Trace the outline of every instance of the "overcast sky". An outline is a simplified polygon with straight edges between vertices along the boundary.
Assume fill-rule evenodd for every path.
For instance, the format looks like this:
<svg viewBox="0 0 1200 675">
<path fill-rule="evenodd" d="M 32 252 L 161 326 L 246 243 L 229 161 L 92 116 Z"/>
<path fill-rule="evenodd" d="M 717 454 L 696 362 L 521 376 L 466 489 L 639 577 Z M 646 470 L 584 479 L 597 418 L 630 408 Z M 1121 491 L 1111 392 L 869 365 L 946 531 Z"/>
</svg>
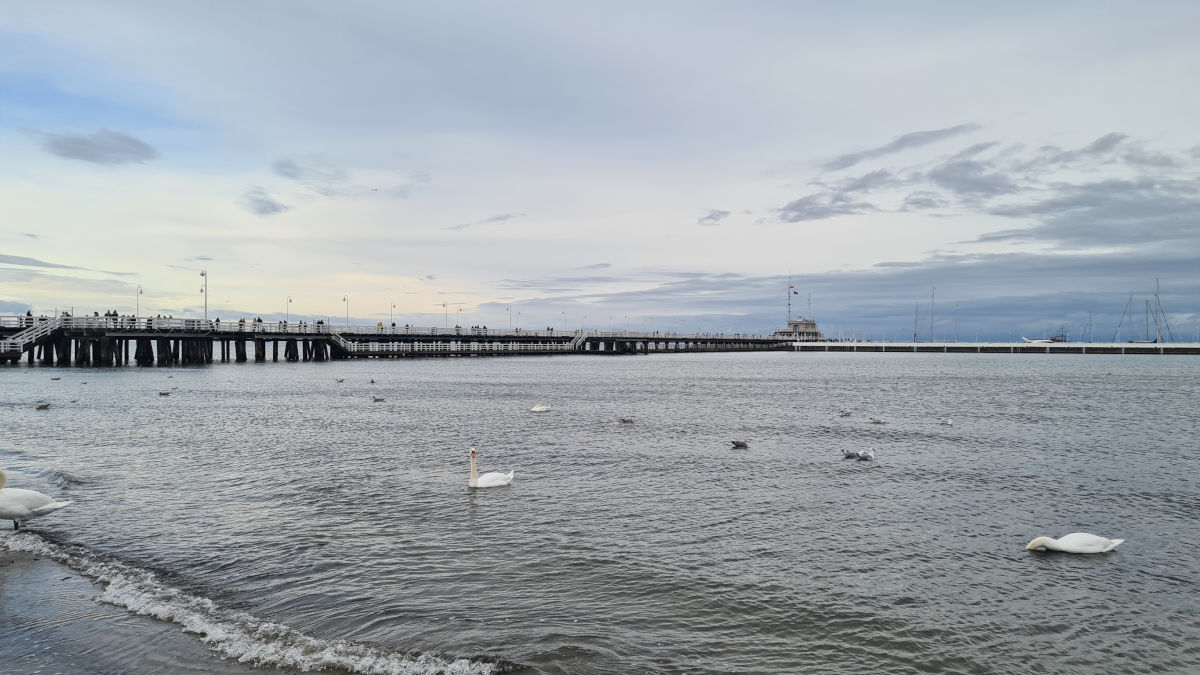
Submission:
<svg viewBox="0 0 1200 675">
<path fill-rule="evenodd" d="M 1200 3 L 1011 2 L 980 7 L 975 3 L 629 2 L 0 2 L 0 314 L 74 310 L 202 316 L 201 270 L 207 270 L 209 316 L 332 317 L 335 323 L 462 324 L 760 332 L 784 324 L 790 274 L 794 315 L 813 315 L 828 335 L 922 339 L 1041 337 L 1064 326 L 1078 340 L 1091 320 L 1095 340 L 1145 332 L 1145 303 L 1158 296 L 1173 332 L 1194 340 L 1200 322 Z"/>
</svg>

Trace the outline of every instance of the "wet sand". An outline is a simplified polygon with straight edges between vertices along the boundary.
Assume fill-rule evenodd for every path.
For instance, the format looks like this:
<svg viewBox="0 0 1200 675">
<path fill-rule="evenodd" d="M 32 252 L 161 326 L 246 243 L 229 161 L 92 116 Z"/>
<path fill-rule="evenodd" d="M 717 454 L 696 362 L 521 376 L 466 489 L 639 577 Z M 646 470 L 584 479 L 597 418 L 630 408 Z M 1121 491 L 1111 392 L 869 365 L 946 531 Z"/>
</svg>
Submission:
<svg viewBox="0 0 1200 675">
<path fill-rule="evenodd" d="M 184 633 L 179 626 L 132 614 L 124 609 L 96 601 L 100 587 L 67 567 L 26 552 L 13 552 L 0 545 L 0 661 L 4 673 L 155 673 L 172 674 L 205 673 L 234 674 L 287 672 L 274 669 L 261 669 L 222 658 L 202 644 L 197 636 Z"/>
</svg>

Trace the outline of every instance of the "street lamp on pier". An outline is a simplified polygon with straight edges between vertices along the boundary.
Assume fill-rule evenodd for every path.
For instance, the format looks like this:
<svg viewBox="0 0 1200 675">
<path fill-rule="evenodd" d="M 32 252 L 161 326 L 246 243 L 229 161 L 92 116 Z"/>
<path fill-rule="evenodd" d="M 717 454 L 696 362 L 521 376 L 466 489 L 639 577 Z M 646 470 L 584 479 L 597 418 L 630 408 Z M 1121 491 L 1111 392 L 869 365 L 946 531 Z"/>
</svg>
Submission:
<svg viewBox="0 0 1200 675">
<path fill-rule="evenodd" d="M 135 296 L 135 317 L 140 314 L 140 297 L 143 293 L 143 288 L 139 285 L 137 288 L 137 292 Z"/>
<path fill-rule="evenodd" d="M 347 330 L 349 327 L 348 306 L 349 299 L 347 294 L 343 296 L 343 301 L 345 304 L 345 310 L 346 324 Z"/>
<path fill-rule="evenodd" d="M 393 303 L 390 303 L 390 312 L 389 314 L 390 320 L 393 326 L 394 326 L 394 310 L 397 306 Z"/>
<path fill-rule="evenodd" d="M 290 305 L 293 301 L 292 296 L 286 296 L 285 313 L 285 324 L 290 320 Z"/>
<path fill-rule="evenodd" d="M 207 300 L 208 296 L 207 289 L 208 284 L 207 279 L 207 274 L 206 270 L 200 270 L 200 276 L 204 279 L 204 284 L 201 291 L 204 296 L 204 318 L 207 322 Z"/>
</svg>

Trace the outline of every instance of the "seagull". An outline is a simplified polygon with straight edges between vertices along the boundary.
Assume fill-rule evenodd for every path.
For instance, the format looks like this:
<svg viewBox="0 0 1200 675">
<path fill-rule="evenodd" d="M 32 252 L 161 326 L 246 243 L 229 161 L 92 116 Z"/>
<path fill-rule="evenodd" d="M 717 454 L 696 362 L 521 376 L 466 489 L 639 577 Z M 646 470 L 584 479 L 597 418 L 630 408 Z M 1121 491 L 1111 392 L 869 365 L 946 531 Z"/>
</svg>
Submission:
<svg viewBox="0 0 1200 675">
<path fill-rule="evenodd" d="M 884 424 L 888 423 L 886 421 L 879 418 L 870 418 L 869 421 L 873 424 Z"/>
<path fill-rule="evenodd" d="M 619 420 L 621 423 L 625 423 L 630 424 L 634 422 L 634 418 L 628 417 L 620 417 Z"/>
<path fill-rule="evenodd" d="M 343 383 L 345 378 L 340 378 L 335 380 L 338 383 Z"/>
<path fill-rule="evenodd" d="M 732 448 L 739 449 L 744 449 L 748 448 L 748 441 L 740 440 L 731 440 Z"/>
<path fill-rule="evenodd" d="M 839 412 L 839 417 L 847 417 L 852 415 L 851 411 L 846 410 L 842 410 L 840 411 Z"/>
<path fill-rule="evenodd" d="M 160 396 L 168 396 L 172 393 L 169 391 L 161 391 L 157 393 Z"/>
<path fill-rule="evenodd" d="M 50 408 L 51 404 L 47 402 L 37 403 L 36 410 L 46 410 Z"/>
<path fill-rule="evenodd" d="M 375 402 L 383 402 L 386 400 L 382 397 L 372 396 L 372 401 Z"/>
<path fill-rule="evenodd" d="M 865 451 L 859 451 L 857 454 L 857 459 L 860 461 L 872 461 L 875 457 L 875 453 L 874 449 L 869 449 Z"/>
<path fill-rule="evenodd" d="M 61 380 L 61 377 L 51 377 L 50 379 L 53 381 L 60 380 Z"/>
<path fill-rule="evenodd" d="M 378 187 L 370 187 L 370 190 L 373 191 L 378 191 L 381 189 Z"/>
<path fill-rule="evenodd" d="M 858 452 L 855 450 L 847 449 L 843 449 L 843 459 L 858 459 Z"/>
<path fill-rule="evenodd" d="M 953 424 L 951 419 L 947 418 L 943 418 L 938 421 L 942 425 L 948 426 L 952 426 Z"/>
</svg>

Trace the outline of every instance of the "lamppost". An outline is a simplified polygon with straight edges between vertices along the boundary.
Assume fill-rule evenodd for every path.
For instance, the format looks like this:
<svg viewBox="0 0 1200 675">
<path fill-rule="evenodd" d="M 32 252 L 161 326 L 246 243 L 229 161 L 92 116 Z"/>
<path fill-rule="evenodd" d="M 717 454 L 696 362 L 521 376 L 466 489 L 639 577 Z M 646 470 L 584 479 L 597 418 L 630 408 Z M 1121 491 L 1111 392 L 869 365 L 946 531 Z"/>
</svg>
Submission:
<svg viewBox="0 0 1200 675">
<path fill-rule="evenodd" d="M 139 285 L 137 288 L 137 292 L 135 296 L 135 317 L 140 315 L 140 297 L 143 293 L 143 288 Z"/>
<path fill-rule="evenodd" d="M 506 311 L 508 319 L 510 333 L 512 329 L 512 320 L 511 307 L 506 305 Z"/>
<path fill-rule="evenodd" d="M 585 325 L 587 317 L 587 314 L 583 314 L 581 321 L 581 332 L 585 330 Z"/>
<path fill-rule="evenodd" d="M 345 304 L 346 318 L 346 325 L 347 329 L 349 328 L 348 305 L 348 293 L 342 298 Z"/>
<path fill-rule="evenodd" d="M 207 274 L 206 270 L 201 270 L 200 275 L 204 280 L 204 285 L 201 291 L 204 296 L 204 318 L 207 322 L 207 299 L 208 295 L 207 290 Z"/>
<path fill-rule="evenodd" d="M 567 326 L 565 314 L 565 311 L 561 312 L 564 324 L 564 331 L 567 330 Z"/>
<path fill-rule="evenodd" d="M 630 332 L 629 331 L 629 316 L 625 314 L 626 326 L 626 333 Z"/>
<path fill-rule="evenodd" d="M 393 303 L 390 303 L 390 311 L 389 315 L 391 323 L 394 327 L 394 310 L 397 306 Z"/>
<path fill-rule="evenodd" d="M 931 301 L 930 324 L 930 343 L 934 342 L 934 307 L 935 295 L 936 287 L 931 287 Z"/>
<path fill-rule="evenodd" d="M 285 324 L 290 320 L 290 305 L 293 301 L 292 296 L 287 296 L 286 300 L 285 309 Z"/>
<path fill-rule="evenodd" d="M 445 330 L 449 331 L 448 330 L 448 303 L 444 301 L 443 304 L 444 312 Z"/>
</svg>

